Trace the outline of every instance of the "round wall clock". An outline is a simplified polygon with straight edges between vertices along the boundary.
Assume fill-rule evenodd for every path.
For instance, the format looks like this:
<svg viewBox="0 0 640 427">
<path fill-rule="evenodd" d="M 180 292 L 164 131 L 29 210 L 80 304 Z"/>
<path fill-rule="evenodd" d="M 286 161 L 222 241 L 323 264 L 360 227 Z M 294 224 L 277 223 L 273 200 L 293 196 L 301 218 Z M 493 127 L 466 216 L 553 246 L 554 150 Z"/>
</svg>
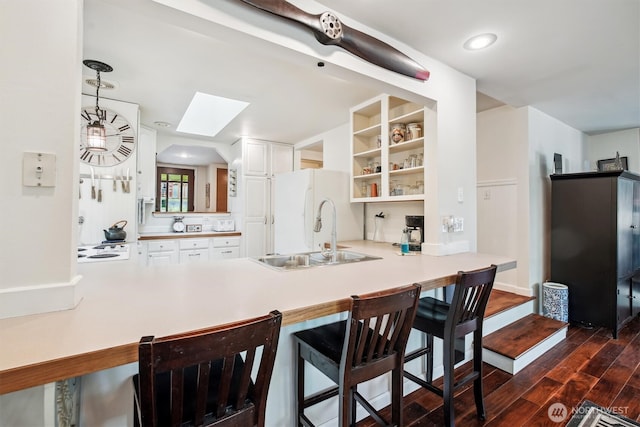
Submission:
<svg viewBox="0 0 640 427">
<path fill-rule="evenodd" d="M 91 151 L 87 149 L 87 133 L 86 126 L 98 120 L 95 107 L 84 107 L 81 111 L 82 122 L 81 131 L 81 141 L 79 154 L 81 161 L 90 165 L 104 167 L 113 166 L 121 163 L 128 159 L 135 151 L 136 141 L 136 135 L 135 131 L 127 119 L 123 116 L 112 110 L 101 108 L 106 114 L 106 118 L 102 123 L 106 130 L 106 151 Z"/>
</svg>

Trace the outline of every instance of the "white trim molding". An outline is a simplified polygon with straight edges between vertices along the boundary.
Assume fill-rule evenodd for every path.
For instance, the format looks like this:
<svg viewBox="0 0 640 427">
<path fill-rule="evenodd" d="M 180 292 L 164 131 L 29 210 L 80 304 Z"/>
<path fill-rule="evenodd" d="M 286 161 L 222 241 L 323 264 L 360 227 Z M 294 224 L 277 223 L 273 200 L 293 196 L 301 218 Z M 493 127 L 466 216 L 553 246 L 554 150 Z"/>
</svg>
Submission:
<svg viewBox="0 0 640 427">
<path fill-rule="evenodd" d="M 49 312 L 65 310 L 74 308 L 78 305 L 82 298 L 79 285 L 82 275 L 77 275 L 69 283 L 56 283 L 43 285 L 14 287 L 0 290 L 0 319 Z"/>
</svg>

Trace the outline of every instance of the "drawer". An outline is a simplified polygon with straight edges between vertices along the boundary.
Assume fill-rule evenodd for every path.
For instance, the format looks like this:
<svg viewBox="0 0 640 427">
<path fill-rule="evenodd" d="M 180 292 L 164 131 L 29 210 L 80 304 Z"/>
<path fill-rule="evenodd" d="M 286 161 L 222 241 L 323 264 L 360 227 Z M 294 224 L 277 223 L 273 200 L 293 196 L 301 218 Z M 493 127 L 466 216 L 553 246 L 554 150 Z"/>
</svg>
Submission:
<svg viewBox="0 0 640 427">
<path fill-rule="evenodd" d="M 216 248 L 212 249 L 212 259 L 224 259 L 239 258 L 239 247 L 226 247 L 224 248 Z"/>
<path fill-rule="evenodd" d="M 213 241 L 213 247 L 219 248 L 224 247 L 236 247 L 240 246 L 240 237 L 217 237 L 212 239 Z"/>
<path fill-rule="evenodd" d="M 156 241 L 148 241 L 148 252 L 156 252 L 171 251 L 175 250 L 177 246 L 175 240 L 160 240 Z"/>
<path fill-rule="evenodd" d="M 192 263 L 205 261 L 209 261 L 209 253 L 208 249 L 196 249 L 194 250 L 188 250 L 180 251 L 180 255 L 179 260 L 180 264 Z"/>
<path fill-rule="evenodd" d="M 209 239 L 205 238 L 201 239 L 191 238 L 186 239 L 179 239 L 180 245 L 180 250 L 191 249 L 208 249 L 209 245 Z"/>
</svg>

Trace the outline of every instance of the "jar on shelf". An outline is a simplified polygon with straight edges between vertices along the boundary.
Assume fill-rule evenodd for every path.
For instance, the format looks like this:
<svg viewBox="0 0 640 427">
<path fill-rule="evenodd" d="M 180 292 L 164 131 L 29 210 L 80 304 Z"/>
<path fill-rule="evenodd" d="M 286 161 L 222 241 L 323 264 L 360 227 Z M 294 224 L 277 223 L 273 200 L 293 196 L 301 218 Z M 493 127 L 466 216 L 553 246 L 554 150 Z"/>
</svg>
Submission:
<svg viewBox="0 0 640 427">
<path fill-rule="evenodd" d="M 419 153 L 417 156 L 417 165 L 418 167 L 423 166 L 424 162 L 424 157 L 423 153 Z"/>
<path fill-rule="evenodd" d="M 396 144 L 405 141 L 406 125 L 402 123 L 396 123 L 391 125 L 390 137 L 391 143 Z"/>
<path fill-rule="evenodd" d="M 416 184 L 418 192 L 417 194 L 423 194 L 424 192 L 424 182 L 423 180 L 419 180 L 415 182 L 417 183 Z"/>
<path fill-rule="evenodd" d="M 406 140 L 410 140 L 420 138 L 422 135 L 422 129 L 420 123 L 409 123 L 406 127 L 406 132 L 405 136 Z"/>
<path fill-rule="evenodd" d="M 415 154 L 411 154 L 409 157 L 409 167 L 413 168 L 418 166 L 417 161 L 417 155 Z"/>
</svg>

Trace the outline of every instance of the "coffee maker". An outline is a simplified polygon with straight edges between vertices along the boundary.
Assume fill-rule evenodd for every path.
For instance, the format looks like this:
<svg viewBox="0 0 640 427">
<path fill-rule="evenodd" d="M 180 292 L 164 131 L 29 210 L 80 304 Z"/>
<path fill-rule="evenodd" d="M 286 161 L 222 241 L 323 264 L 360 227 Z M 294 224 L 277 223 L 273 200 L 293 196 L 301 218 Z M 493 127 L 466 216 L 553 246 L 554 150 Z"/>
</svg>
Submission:
<svg viewBox="0 0 640 427">
<path fill-rule="evenodd" d="M 406 227 L 409 231 L 409 250 L 419 252 L 421 251 L 421 245 L 424 241 L 424 215 L 406 215 L 405 218 Z"/>
</svg>

